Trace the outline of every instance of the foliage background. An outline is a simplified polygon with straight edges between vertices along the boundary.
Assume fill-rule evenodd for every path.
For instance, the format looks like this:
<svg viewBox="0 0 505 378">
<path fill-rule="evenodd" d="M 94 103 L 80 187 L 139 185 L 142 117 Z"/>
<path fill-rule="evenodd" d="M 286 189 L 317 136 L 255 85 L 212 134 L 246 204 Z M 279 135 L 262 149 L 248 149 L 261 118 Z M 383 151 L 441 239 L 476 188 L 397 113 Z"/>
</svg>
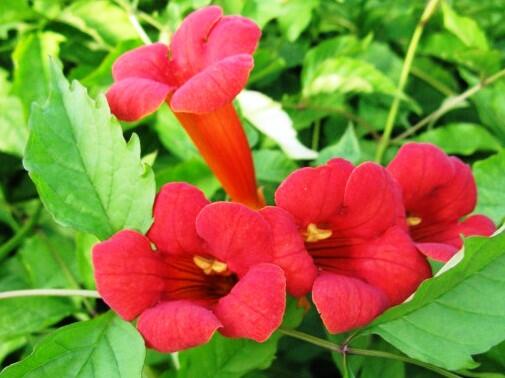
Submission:
<svg viewBox="0 0 505 378">
<path fill-rule="evenodd" d="M 287 174 L 299 166 L 322 163 L 337 155 L 356 163 L 373 158 L 396 88 L 407 46 L 427 2 L 419 0 L 215 0 L 229 14 L 239 13 L 255 20 L 264 29 L 248 88 L 268 96 L 250 99 L 240 95 L 238 102 L 254 157 L 258 177 L 270 203 L 274 189 Z M 50 56 L 61 62 L 66 78 L 78 80 L 93 98 L 111 85 L 111 64 L 123 52 L 144 43 L 132 19 L 139 21 L 151 40 L 168 41 L 185 15 L 192 10 L 211 3 L 207 0 L 137 1 L 0 0 L 0 291 L 28 288 L 94 288 L 89 253 L 97 238 L 80 224 L 77 231 L 57 223 L 45 209 L 41 210 L 39 196 L 21 161 L 29 132 L 29 121 L 33 102 L 44 103 L 52 86 Z M 336 377 L 342 368 L 340 357 L 308 344 L 276 335 L 264 345 L 215 337 L 209 345 L 180 353 L 178 364 L 172 357 L 148 351 L 144 364 L 144 347 L 132 327 L 109 314 L 86 323 L 69 324 L 93 318 L 107 308 L 91 299 L 40 297 L 0 300 L 0 361 L 2 368 L 27 357 L 39 341 L 41 352 L 30 356 L 15 369 L 6 369 L 0 377 L 35 376 L 73 376 L 77 370 L 82 377 L 250 377 Z M 505 52 L 505 2 L 501 0 L 445 0 L 425 27 L 402 99 L 392 142 L 385 154 L 388 161 L 401 144 L 411 140 L 432 142 L 473 165 L 480 192 L 478 209 L 500 224 L 505 214 L 505 80 L 485 81 L 503 69 Z M 426 315 L 431 322 L 441 317 L 449 327 L 446 332 L 464 340 L 463 354 L 475 354 L 480 366 L 471 374 L 488 373 L 482 377 L 504 377 L 505 363 L 505 330 L 504 275 L 504 238 L 483 245 L 472 241 L 472 251 L 491 250 L 498 281 L 483 295 L 496 306 L 456 299 L 467 308 L 456 316 L 433 308 Z M 171 181 L 187 181 L 200 187 L 212 199 L 225 199 L 224 193 L 166 106 L 152 116 L 133 124 L 120 124 L 127 141 L 136 133 L 140 147 L 134 137 L 128 148 L 142 151 L 142 161 L 152 167 L 157 187 Z M 374 358 L 350 357 L 350 369 L 359 377 L 428 377 L 436 375 L 421 368 L 395 361 Z M 442 352 L 442 364 L 457 361 L 447 368 L 469 369 L 450 353 L 457 342 L 444 344 L 444 329 L 426 342 L 448 346 L 441 351 L 432 350 L 429 359 Z M 300 328 L 316 336 L 327 337 L 313 308 L 304 318 Z M 356 340 L 358 346 L 389 351 L 396 350 L 377 336 L 366 336 Z M 435 283 L 443 290 L 482 273 L 459 269 L 447 283 Z M 126 160 L 140 165 L 122 141 L 88 153 L 122 150 Z M 292 302 L 285 324 L 294 326 L 301 321 L 300 312 Z M 406 331 L 406 338 L 415 346 L 424 342 L 421 335 Z M 458 325 L 482 342 L 478 345 L 467 342 Z M 65 157 L 66 143 L 50 146 Z M 467 317 L 473 307 L 483 309 L 474 319 Z M 61 172 L 61 185 L 70 180 L 66 172 Z M 470 89 L 472 96 L 454 97 Z M 44 371 L 39 367 L 56 358 Z M 485 311 L 494 313 L 489 320 L 483 316 Z"/>
</svg>

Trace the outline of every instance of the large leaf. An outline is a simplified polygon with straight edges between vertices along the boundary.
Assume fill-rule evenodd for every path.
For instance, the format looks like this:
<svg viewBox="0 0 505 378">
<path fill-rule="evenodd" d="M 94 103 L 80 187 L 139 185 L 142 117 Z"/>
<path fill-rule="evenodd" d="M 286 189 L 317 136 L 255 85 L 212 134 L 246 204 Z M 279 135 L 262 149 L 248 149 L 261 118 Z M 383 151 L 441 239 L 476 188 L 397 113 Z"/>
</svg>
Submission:
<svg viewBox="0 0 505 378">
<path fill-rule="evenodd" d="M 428 131 L 418 136 L 416 140 L 424 142 L 429 142 L 437 145 L 443 149 L 447 154 L 471 155 L 478 151 L 491 151 L 495 152 L 500 151 L 502 147 L 497 139 L 492 135 L 481 125 L 468 123 L 452 123 Z"/>
<path fill-rule="evenodd" d="M 427 280 L 420 286 L 415 295 L 410 301 L 391 309 L 378 318 L 368 329 L 372 332 L 378 334 L 401 351 L 414 358 L 452 370 L 467 368 L 475 366 L 471 355 L 482 353 L 505 339 L 505 254 L 505 232 L 491 238 L 471 238 L 465 241 L 464 256 L 461 262 L 437 277 Z"/>
<path fill-rule="evenodd" d="M 479 193 L 477 207 L 476 211 L 486 214 L 493 219 L 499 225 L 505 217 L 505 175 L 505 151 L 504 151 L 485 160 L 480 161 L 474 164 L 473 169 Z"/>
<path fill-rule="evenodd" d="M 271 150 L 263 149 L 265 150 L 254 151 L 253 155 L 257 178 L 264 181 L 279 183 L 293 171 L 297 168 L 296 163 L 288 158 L 285 154 L 277 150 Z"/>
<path fill-rule="evenodd" d="M 7 368 L 0 374 L 1 378 L 16 378 L 20 377 L 35 378 L 73 377 L 78 378 L 140 378 L 145 354 L 144 342 L 133 326 L 110 313 L 93 320 L 74 324 L 64 327 L 42 340 L 35 348 L 34 352 L 23 360 Z"/>
<path fill-rule="evenodd" d="M 444 26 L 452 33 L 456 36 L 466 45 L 470 47 L 481 48 L 479 49 L 486 50 L 489 48 L 487 39 L 485 33 L 480 28 L 478 24 L 473 19 L 459 15 L 454 11 L 446 1 L 442 1 L 442 7 L 444 19 Z"/>
<path fill-rule="evenodd" d="M 475 104 L 481 120 L 483 124 L 487 126 L 490 130 L 502 140 L 505 140 L 505 79 L 502 79 L 485 88 L 484 88 L 473 96 L 472 99 Z M 478 84 L 479 80 L 475 77 L 466 77 L 467 81 L 472 85 Z"/>
<path fill-rule="evenodd" d="M 14 96 L 0 96 L 0 135 L 3 135 L 0 139 L 0 151 L 20 156 L 22 156 L 28 136 L 28 130 L 23 112 L 23 107 L 19 98 Z"/>
<path fill-rule="evenodd" d="M 59 52 L 59 44 L 65 39 L 62 35 L 51 32 L 36 32 L 23 35 L 17 44 L 12 57 L 14 65 L 14 79 L 12 92 L 21 98 L 24 107 L 25 113 L 28 116 L 32 103 L 37 102 L 45 101 L 48 97 L 50 86 L 50 57 L 57 57 Z"/>
<path fill-rule="evenodd" d="M 105 97 L 101 94 L 95 102 L 88 97 L 84 88 L 77 82 L 73 82 L 70 86 L 57 66 L 53 63 L 51 95 L 47 104 L 34 106 L 30 120 L 31 131 L 25 156 L 24 164 L 36 186 L 42 200 L 49 211 L 58 221 L 82 231 L 92 233 L 103 239 L 124 228 L 132 228 L 144 233 L 151 224 L 151 212 L 155 191 L 155 180 L 151 169 L 141 163 L 139 138 L 134 134 L 127 144 L 123 137 L 121 127 L 111 116 Z"/>
</svg>

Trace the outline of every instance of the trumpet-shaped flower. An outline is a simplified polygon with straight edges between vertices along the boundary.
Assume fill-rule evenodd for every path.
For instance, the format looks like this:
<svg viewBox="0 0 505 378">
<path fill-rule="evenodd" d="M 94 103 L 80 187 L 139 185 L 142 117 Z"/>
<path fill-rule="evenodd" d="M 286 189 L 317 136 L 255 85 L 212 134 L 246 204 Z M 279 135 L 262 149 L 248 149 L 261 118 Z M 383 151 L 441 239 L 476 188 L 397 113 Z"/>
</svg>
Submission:
<svg viewBox="0 0 505 378">
<path fill-rule="evenodd" d="M 400 303 L 413 293 L 422 280 L 430 277 L 431 271 L 424 256 L 417 251 L 407 232 L 398 222 L 404 212 L 399 187 L 385 169 L 373 163 L 365 163 L 357 167 L 342 159 L 334 159 L 327 164 L 316 168 L 308 167 L 297 170 L 285 179 L 276 192 L 275 197 L 277 205 L 290 213 L 295 219 L 299 232 L 305 240 L 305 246 L 318 270 L 312 289 L 312 297 L 326 327 L 332 333 L 343 332 L 366 324 L 388 307 Z"/>
<path fill-rule="evenodd" d="M 163 352 L 172 352 L 192 347 L 207 342 L 216 330 L 229 337 L 243 337 L 261 342 L 267 339 L 281 323 L 285 305 L 286 280 L 282 269 L 272 263 L 277 241 L 273 238 L 271 226 L 261 214 L 240 204 L 223 202 L 210 204 L 199 190 L 187 184 L 177 183 L 164 186 L 156 199 L 154 210 L 154 223 L 146 236 L 130 230 L 121 231 L 108 240 L 94 246 L 93 257 L 97 287 L 105 302 L 124 319 L 131 320 L 139 317 L 137 326 L 149 346 Z"/>
<path fill-rule="evenodd" d="M 482 215 L 468 215 L 475 209 L 477 196 L 476 185 L 470 167 L 457 158 L 448 156 L 440 149 L 433 145 L 421 143 L 408 143 L 402 147 L 387 169 L 396 178 L 402 189 L 404 203 L 406 211 L 406 223 L 418 249 L 427 256 L 436 260 L 443 261 L 449 260 L 462 246 L 461 236 L 481 235 L 490 236 L 495 230 L 495 226 L 490 219 Z"/>
<path fill-rule="evenodd" d="M 121 120 L 134 121 L 152 113 L 166 101 L 232 199 L 254 208 L 262 207 L 264 202 L 256 187 L 256 182 L 252 159 L 247 140 L 232 102 L 235 97 L 245 86 L 253 66 L 252 56 L 261 35 L 259 28 L 250 20 L 237 16 L 224 16 L 220 7 L 210 6 L 194 12 L 187 17 L 174 35 L 170 46 L 161 43 L 157 43 L 135 49 L 124 54 L 114 63 L 112 72 L 115 82 L 108 92 L 107 97 L 112 112 Z"/>
</svg>

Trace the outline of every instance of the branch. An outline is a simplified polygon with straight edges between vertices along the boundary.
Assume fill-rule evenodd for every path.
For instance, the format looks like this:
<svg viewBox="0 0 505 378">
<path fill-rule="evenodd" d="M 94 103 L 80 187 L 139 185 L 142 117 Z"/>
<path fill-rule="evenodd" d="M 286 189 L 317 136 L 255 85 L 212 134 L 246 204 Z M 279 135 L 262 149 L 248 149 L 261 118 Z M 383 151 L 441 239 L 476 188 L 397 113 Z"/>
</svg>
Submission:
<svg viewBox="0 0 505 378">
<path fill-rule="evenodd" d="M 92 290 L 64 289 L 27 289 L 25 290 L 17 290 L 4 292 L 0 292 L 0 300 L 4 299 L 13 298 L 25 297 L 38 296 L 50 296 L 67 297 L 76 296 L 92 298 L 101 298 L 97 291 Z"/>
</svg>

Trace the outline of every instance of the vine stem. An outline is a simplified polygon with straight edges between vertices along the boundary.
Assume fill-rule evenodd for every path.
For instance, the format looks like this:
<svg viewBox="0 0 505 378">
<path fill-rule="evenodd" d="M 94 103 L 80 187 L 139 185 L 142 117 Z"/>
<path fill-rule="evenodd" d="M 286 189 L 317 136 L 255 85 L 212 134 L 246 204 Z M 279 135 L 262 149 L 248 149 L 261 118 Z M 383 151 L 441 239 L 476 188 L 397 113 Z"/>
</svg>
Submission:
<svg viewBox="0 0 505 378">
<path fill-rule="evenodd" d="M 387 118 L 383 134 L 379 142 L 375 158 L 375 161 L 380 164 L 382 160 L 389 143 L 400 104 L 401 96 L 404 90 L 410 71 L 418 44 L 423 33 L 425 26 L 435 11 L 440 1 L 441 0 L 430 0 L 427 4 L 419 21 L 417 24 L 409 44 L 402 68 L 398 84 L 397 90 L 394 96 Z"/>
<path fill-rule="evenodd" d="M 38 202 L 35 209 L 33 213 L 27 222 L 8 240 L 0 246 L 0 261 L 2 261 L 13 249 L 17 247 L 32 230 L 38 222 L 42 209 L 42 203 Z"/>
<path fill-rule="evenodd" d="M 392 140 L 394 143 L 402 140 L 413 134 L 423 127 L 436 121 L 446 113 L 451 110 L 457 107 L 466 100 L 485 87 L 490 85 L 499 79 L 505 76 L 505 69 L 502 69 L 491 76 L 482 80 L 478 83 L 464 92 L 456 96 L 447 98 L 440 106 L 439 108 L 424 118 L 416 124 Z"/>
<path fill-rule="evenodd" d="M 356 355 L 389 359 L 395 360 L 419 366 L 437 373 L 442 376 L 450 378 L 461 378 L 461 376 L 430 364 L 407 357 L 379 350 L 367 350 L 349 347 L 347 344 L 339 345 L 329 341 L 295 330 L 281 328 L 279 331 L 285 335 L 304 341 L 343 355 Z"/>
<path fill-rule="evenodd" d="M 73 289 L 27 289 L 25 290 L 17 290 L 4 292 L 0 292 L 0 300 L 4 299 L 13 298 L 25 297 L 38 296 L 52 296 L 65 297 L 76 296 L 92 298 L 101 298 L 97 291 L 93 290 Z"/>
</svg>

